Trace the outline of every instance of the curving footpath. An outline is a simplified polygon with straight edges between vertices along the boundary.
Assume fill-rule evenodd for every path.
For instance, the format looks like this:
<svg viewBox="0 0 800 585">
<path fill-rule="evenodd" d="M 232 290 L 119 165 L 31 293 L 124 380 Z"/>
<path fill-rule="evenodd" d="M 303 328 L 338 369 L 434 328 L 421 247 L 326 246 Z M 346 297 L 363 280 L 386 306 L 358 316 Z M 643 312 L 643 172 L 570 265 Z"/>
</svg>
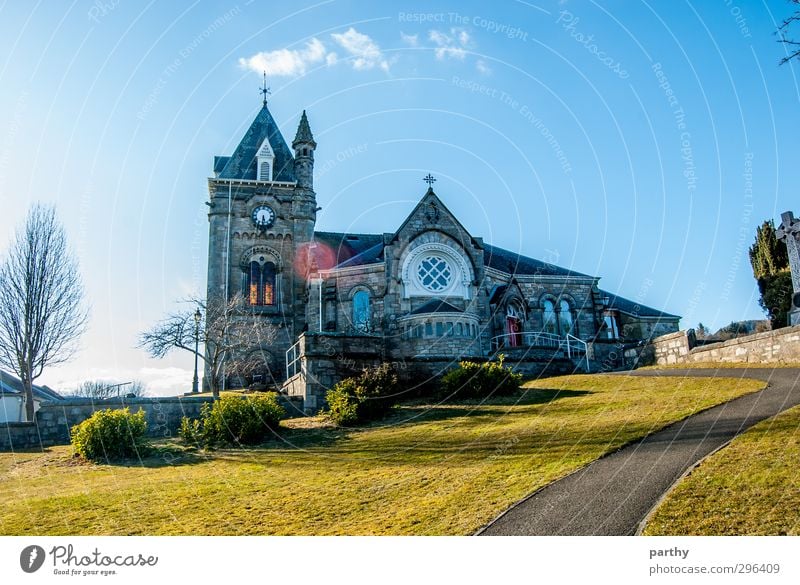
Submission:
<svg viewBox="0 0 800 585">
<path fill-rule="evenodd" d="M 483 535 L 633 535 L 650 511 L 677 480 L 692 466 L 754 424 L 800 403 L 800 369 L 691 369 L 629 372 L 625 375 L 700 377 L 753 378 L 769 382 L 763 390 L 737 398 L 684 419 L 596 461 L 581 469 L 540 489 L 515 505 L 477 533 Z"/>
</svg>

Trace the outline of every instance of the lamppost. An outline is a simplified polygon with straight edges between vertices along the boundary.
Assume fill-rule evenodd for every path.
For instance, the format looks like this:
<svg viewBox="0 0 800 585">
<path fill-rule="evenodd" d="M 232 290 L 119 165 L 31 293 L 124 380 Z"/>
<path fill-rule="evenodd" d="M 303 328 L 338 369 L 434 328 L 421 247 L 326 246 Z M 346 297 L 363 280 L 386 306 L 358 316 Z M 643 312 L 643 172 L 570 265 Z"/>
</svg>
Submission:
<svg viewBox="0 0 800 585">
<path fill-rule="evenodd" d="M 194 373 L 192 387 L 192 393 L 199 393 L 198 382 L 198 355 L 199 333 L 200 322 L 202 317 L 199 308 L 198 308 L 194 314 L 195 328 L 195 343 L 194 366 Z"/>
</svg>

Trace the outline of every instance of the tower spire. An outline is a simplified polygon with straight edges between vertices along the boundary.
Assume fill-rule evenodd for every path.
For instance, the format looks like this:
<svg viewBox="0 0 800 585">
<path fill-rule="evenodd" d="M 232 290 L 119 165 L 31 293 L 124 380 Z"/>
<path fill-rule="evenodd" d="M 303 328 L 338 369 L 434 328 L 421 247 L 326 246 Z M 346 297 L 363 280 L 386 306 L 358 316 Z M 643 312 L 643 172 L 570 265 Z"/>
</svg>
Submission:
<svg viewBox="0 0 800 585">
<path fill-rule="evenodd" d="M 265 106 L 267 105 L 267 96 L 272 93 L 270 89 L 267 85 L 266 75 L 266 71 L 263 71 L 263 86 L 259 89 L 259 93 L 262 94 L 263 98 L 262 105 Z"/>
</svg>

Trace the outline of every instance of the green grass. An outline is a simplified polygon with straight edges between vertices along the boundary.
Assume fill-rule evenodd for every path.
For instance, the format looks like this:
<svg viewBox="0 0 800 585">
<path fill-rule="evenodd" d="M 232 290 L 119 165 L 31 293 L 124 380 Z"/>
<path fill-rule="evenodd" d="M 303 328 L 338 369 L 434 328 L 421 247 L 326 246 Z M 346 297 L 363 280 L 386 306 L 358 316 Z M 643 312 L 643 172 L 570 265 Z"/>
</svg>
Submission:
<svg viewBox="0 0 800 585">
<path fill-rule="evenodd" d="M 366 428 L 345 431 L 327 426 L 321 418 L 284 420 L 282 441 L 254 449 L 193 452 L 168 444 L 159 455 L 125 466 L 91 465 L 70 457 L 70 446 L 53 448 L 44 453 L 0 454 L 0 534 L 470 534 L 526 494 L 577 469 L 635 439 L 700 410 L 762 387 L 761 381 L 731 379 L 682 379 L 593 375 L 553 378 L 526 383 L 526 391 L 517 397 L 448 405 L 414 404 L 397 408 L 389 419 Z"/>
<path fill-rule="evenodd" d="M 800 407 L 794 407 L 779 415 L 756 425 L 735 439 L 726 447 L 709 457 L 678 484 L 656 511 L 646 526 L 645 535 L 800 535 L 800 476 L 797 471 L 800 460 Z"/>
</svg>

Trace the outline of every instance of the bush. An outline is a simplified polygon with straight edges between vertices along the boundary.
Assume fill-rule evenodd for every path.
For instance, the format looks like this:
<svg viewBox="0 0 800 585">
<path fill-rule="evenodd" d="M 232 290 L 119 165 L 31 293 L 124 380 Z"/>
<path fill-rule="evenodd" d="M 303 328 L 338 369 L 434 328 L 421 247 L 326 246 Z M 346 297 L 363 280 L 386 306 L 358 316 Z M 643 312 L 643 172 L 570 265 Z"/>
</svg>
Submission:
<svg viewBox="0 0 800 585">
<path fill-rule="evenodd" d="M 481 398 L 493 395 L 509 395 L 514 393 L 521 387 L 522 375 L 513 372 L 511 368 L 504 365 L 504 356 L 500 354 L 497 362 L 478 363 L 469 361 L 460 362 L 459 367 L 448 372 L 441 378 L 441 391 L 447 395 L 457 395 L 464 398 Z"/>
<path fill-rule="evenodd" d="M 326 400 L 328 404 L 328 415 L 336 424 L 345 426 L 380 418 L 388 412 L 396 401 L 396 395 L 399 378 L 390 364 L 383 364 L 376 367 L 365 369 L 358 376 L 347 378 L 338 383 L 326 393 Z"/>
<path fill-rule="evenodd" d="M 357 423 L 359 418 L 358 407 L 359 402 L 356 396 L 356 378 L 347 378 L 337 384 L 326 393 L 326 400 L 328 404 L 328 413 L 330 417 L 336 424 L 344 426 L 351 425 Z"/>
<path fill-rule="evenodd" d="M 200 442 L 202 438 L 201 431 L 201 423 L 200 419 L 191 419 L 185 416 L 181 419 L 181 423 L 179 429 L 179 435 L 181 439 L 188 443 L 196 443 Z"/>
<path fill-rule="evenodd" d="M 257 444 L 272 436 L 285 412 L 280 404 L 276 393 L 268 393 L 263 395 L 242 397 L 234 396 L 224 396 L 211 404 L 204 405 L 199 419 L 193 420 L 183 417 L 179 432 L 184 441 L 212 446 L 222 444 L 247 445 Z"/>
<path fill-rule="evenodd" d="M 70 431 L 71 441 L 76 453 L 87 459 L 95 461 L 105 461 L 139 456 L 148 449 L 149 444 L 145 437 L 147 427 L 144 410 L 132 414 L 128 408 L 122 409 L 109 409 L 97 411 L 90 417 L 77 425 L 73 426 Z"/>
</svg>

